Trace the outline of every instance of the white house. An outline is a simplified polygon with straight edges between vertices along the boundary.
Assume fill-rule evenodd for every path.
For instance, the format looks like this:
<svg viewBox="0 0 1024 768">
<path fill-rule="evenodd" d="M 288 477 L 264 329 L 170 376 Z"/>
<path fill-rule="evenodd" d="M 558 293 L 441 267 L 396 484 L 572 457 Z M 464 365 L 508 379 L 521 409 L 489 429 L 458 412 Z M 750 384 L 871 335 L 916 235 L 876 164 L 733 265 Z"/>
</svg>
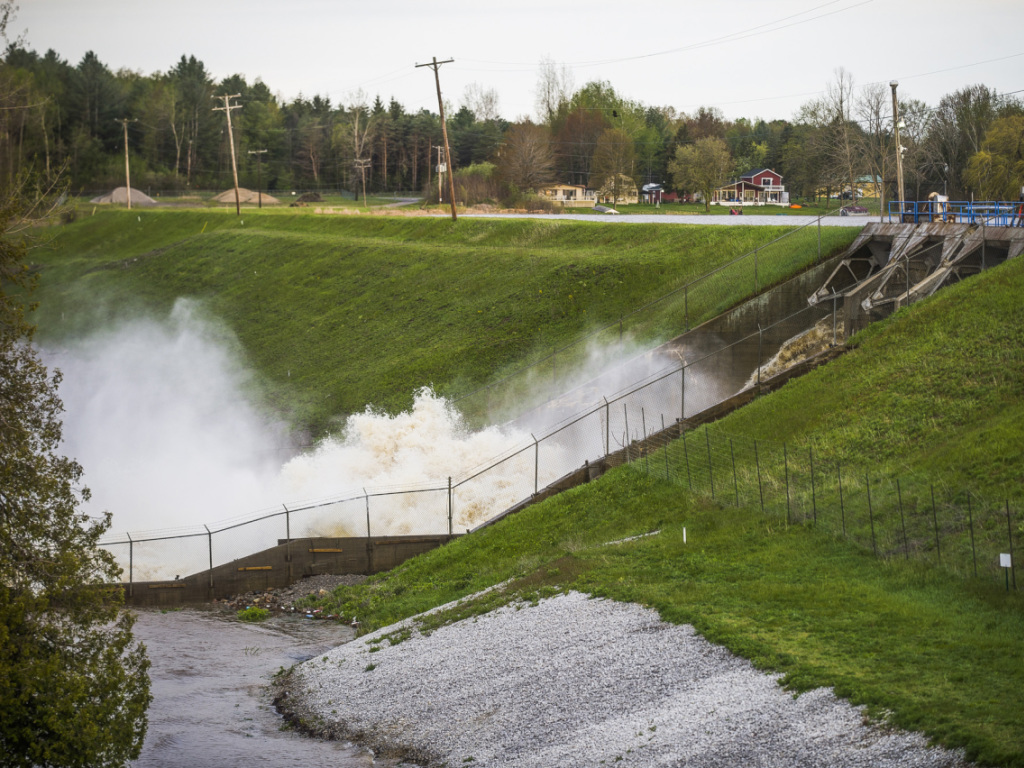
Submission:
<svg viewBox="0 0 1024 768">
<path fill-rule="evenodd" d="M 565 207 L 593 207 L 597 202 L 595 190 L 589 189 L 582 185 L 555 184 L 539 189 L 540 194 L 550 201 L 558 203 Z"/>
</svg>

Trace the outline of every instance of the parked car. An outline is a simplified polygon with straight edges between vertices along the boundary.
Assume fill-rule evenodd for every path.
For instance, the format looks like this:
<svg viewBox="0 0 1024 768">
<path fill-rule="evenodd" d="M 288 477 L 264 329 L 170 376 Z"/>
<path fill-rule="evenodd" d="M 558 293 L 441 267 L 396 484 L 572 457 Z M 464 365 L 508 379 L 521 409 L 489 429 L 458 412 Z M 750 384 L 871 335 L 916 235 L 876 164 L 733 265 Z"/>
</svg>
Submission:
<svg viewBox="0 0 1024 768">
<path fill-rule="evenodd" d="M 840 216 L 849 216 L 854 215 L 858 216 L 863 215 L 868 215 L 868 209 L 862 206 L 856 205 L 848 205 L 843 207 L 840 211 Z"/>
</svg>

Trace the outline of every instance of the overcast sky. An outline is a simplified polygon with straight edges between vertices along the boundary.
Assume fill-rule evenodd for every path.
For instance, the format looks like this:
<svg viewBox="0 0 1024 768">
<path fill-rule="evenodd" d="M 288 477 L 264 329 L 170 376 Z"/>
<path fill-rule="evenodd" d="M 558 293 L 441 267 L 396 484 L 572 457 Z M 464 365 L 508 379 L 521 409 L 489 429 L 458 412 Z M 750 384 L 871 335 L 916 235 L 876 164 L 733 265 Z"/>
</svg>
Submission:
<svg viewBox="0 0 1024 768">
<path fill-rule="evenodd" d="M 113 70 L 125 68 L 148 74 L 169 69 L 184 55 L 195 55 L 217 79 L 240 73 L 250 82 L 261 79 L 286 102 L 299 94 L 328 96 L 334 104 L 347 104 L 360 89 L 370 97 L 395 98 L 409 110 L 438 110 L 432 72 L 414 64 L 452 58 L 440 71 L 444 100 L 459 105 L 471 83 L 498 92 L 500 114 L 510 120 L 533 115 L 540 60 L 549 58 L 570 68 L 577 88 L 592 80 L 607 80 L 622 97 L 691 112 L 701 105 L 717 106 L 729 117 L 792 118 L 801 104 L 821 93 L 839 66 L 852 72 L 856 86 L 898 79 L 901 97 L 920 99 L 934 106 L 945 93 L 981 82 L 1004 93 L 1024 90 L 1024 5 L 1022 0 L 741 0 L 697 2 L 559 2 L 468 0 L 429 2 L 425 0 L 276 0 L 176 0 L 160 3 L 131 0 L 24 0 L 8 34 L 25 34 L 26 46 L 42 54 L 51 47 L 74 66 L 91 49 Z"/>
</svg>

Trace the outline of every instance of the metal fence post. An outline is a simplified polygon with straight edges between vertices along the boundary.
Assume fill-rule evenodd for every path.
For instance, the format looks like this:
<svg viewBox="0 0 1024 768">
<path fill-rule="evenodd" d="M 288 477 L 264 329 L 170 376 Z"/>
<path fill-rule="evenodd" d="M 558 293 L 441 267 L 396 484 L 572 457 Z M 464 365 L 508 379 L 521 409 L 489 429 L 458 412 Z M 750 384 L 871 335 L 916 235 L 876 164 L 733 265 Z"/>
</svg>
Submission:
<svg viewBox="0 0 1024 768">
<path fill-rule="evenodd" d="M 843 536 L 846 537 L 845 512 L 844 499 L 842 486 L 841 465 L 837 460 L 837 471 L 839 495 Z"/>
<path fill-rule="evenodd" d="M 631 459 L 630 452 L 630 437 L 628 423 L 628 410 L 627 405 L 624 400 L 623 404 L 624 414 L 624 428 L 625 430 L 623 443 L 626 451 L 626 462 L 630 463 Z"/>
<path fill-rule="evenodd" d="M 602 397 L 605 401 L 606 412 L 605 417 L 605 457 L 610 456 L 610 405 L 608 402 L 606 397 Z"/>
<path fill-rule="evenodd" d="M 534 435 L 531 432 L 531 436 L 534 440 L 535 444 L 535 485 L 534 496 L 536 496 L 539 491 L 539 443 Z"/>
<path fill-rule="evenodd" d="M 730 447 L 732 466 L 734 477 L 734 487 L 736 506 L 738 507 L 740 504 L 739 500 L 737 472 L 736 467 L 734 446 L 734 442 L 732 438 L 730 438 Z"/>
<path fill-rule="evenodd" d="M 813 519 L 816 525 L 817 520 L 816 511 L 816 493 L 813 458 L 813 447 L 809 446 L 810 475 L 812 492 L 812 509 Z"/>
<path fill-rule="evenodd" d="M 666 439 L 664 447 L 666 479 L 667 483 L 670 479 L 669 458 L 669 450 L 668 439 Z M 664 415 L 663 413 L 661 417 L 662 429 L 662 434 L 664 435 L 666 431 Z"/>
<path fill-rule="evenodd" d="M 705 432 L 707 449 L 709 480 L 711 490 L 712 498 L 715 499 L 715 492 L 713 478 L 713 474 L 712 459 L 710 443 L 709 431 L 707 426 L 705 426 Z"/>
<path fill-rule="evenodd" d="M 901 485 L 899 480 L 897 477 L 896 481 L 898 496 L 898 504 L 900 513 L 902 530 L 904 539 L 905 559 L 909 561 L 909 547 L 906 529 L 904 511 L 902 501 Z"/>
<path fill-rule="evenodd" d="M 453 536 L 453 509 L 452 486 L 452 479 L 449 475 L 448 480 L 447 498 L 448 504 L 448 530 L 449 536 Z"/>
<path fill-rule="evenodd" d="M 757 471 L 757 475 L 759 491 L 760 505 L 762 515 L 764 512 L 764 501 L 762 479 L 759 461 L 759 456 L 756 439 L 755 438 L 754 443 L 755 463 Z"/>
<path fill-rule="evenodd" d="M 791 524 L 791 501 L 788 466 L 788 451 L 787 446 L 784 442 L 783 449 L 784 447 L 784 458 L 785 480 L 786 491 L 787 511 L 787 524 Z"/>
<path fill-rule="evenodd" d="M 972 550 L 973 568 L 974 576 L 977 577 L 977 567 L 975 543 L 973 524 L 973 517 L 971 503 L 971 496 L 969 491 L 967 494 L 967 506 L 969 521 L 969 528 Z"/>
<path fill-rule="evenodd" d="M 133 596 L 133 543 L 130 534 L 127 534 L 129 541 L 129 596 Z"/>
<path fill-rule="evenodd" d="M 212 590 L 214 585 L 213 576 L 213 567 L 212 544 L 212 534 L 207 526 L 204 523 L 204 528 L 206 529 L 208 536 L 209 569 L 209 585 Z"/>
<path fill-rule="evenodd" d="M 369 495 L 364 486 L 365 512 L 366 510 L 367 536 L 368 541 L 371 537 L 371 521 L 370 516 Z"/>
<path fill-rule="evenodd" d="M 641 407 L 642 426 L 643 436 L 641 443 L 641 449 L 644 458 L 645 472 L 649 475 L 649 447 L 647 443 L 646 421 L 645 416 L 645 409 Z"/>
<path fill-rule="evenodd" d="M 681 362 L 681 366 L 680 370 L 681 374 L 681 404 L 680 417 L 684 422 L 686 417 L 685 406 L 685 393 L 686 389 L 685 380 L 685 364 Z"/>
<path fill-rule="evenodd" d="M 291 562 L 290 544 L 291 540 L 290 531 L 290 512 L 286 505 L 282 504 L 285 511 L 286 521 L 286 558 L 288 562 Z"/>
<path fill-rule="evenodd" d="M 934 491 L 934 484 L 931 484 L 930 486 L 934 528 L 938 563 L 941 564 L 941 553 L 938 527 Z"/>
<path fill-rule="evenodd" d="M 821 260 L 821 216 L 819 216 L 817 220 L 817 259 L 819 263 Z"/>
<path fill-rule="evenodd" d="M 870 490 L 870 482 L 869 475 L 865 475 L 866 482 L 867 504 L 868 502 L 869 515 L 871 530 L 873 553 L 877 558 L 877 549 L 873 517 L 873 513 Z"/>
<path fill-rule="evenodd" d="M 759 388 L 761 383 L 762 361 L 762 354 L 763 332 L 759 322 L 758 324 L 758 356 L 757 379 L 757 384 Z"/>
<path fill-rule="evenodd" d="M 1010 560 L 1011 565 L 1010 569 L 1012 578 L 1012 584 L 1015 591 L 1017 590 L 1015 575 L 1015 565 L 1013 561 L 1014 553 L 1013 548 L 1012 527 L 1010 510 L 1008 500 L 1005 501 L 1006 516 L 1008 529 L 1008 536 Z"/>
</svg>

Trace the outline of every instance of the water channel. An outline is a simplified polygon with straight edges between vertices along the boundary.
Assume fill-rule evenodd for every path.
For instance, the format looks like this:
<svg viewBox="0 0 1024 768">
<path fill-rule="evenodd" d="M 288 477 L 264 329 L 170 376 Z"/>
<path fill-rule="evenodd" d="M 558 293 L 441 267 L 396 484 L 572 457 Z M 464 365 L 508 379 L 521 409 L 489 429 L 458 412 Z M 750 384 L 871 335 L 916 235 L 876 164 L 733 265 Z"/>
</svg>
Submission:
<svg viewBox="0 0 1024 768">
<path fill-rule="evenodd" d="M 138 612 L 135 634 L 147 647 L 152 664 L 151 675 L 153 700 L 149 712 L 149 725 L 141 757 L 131 765 L 143 768 L 199 768 L 206 766 L 229 768 L 263 765 L 287 768 L 394 766 L 394 762 L 379 759 L 349 743 L 315 740 L 288 729 L 272 706 L 268 685 L 274 673 L 354 638 L 352 628 L 327 621 L 312 621 L 296 616 L 274 618 L 259 624 L 246 624 L 211 611 L 187 610 L 170 611 L 148 610 Z"/>
</svg>

